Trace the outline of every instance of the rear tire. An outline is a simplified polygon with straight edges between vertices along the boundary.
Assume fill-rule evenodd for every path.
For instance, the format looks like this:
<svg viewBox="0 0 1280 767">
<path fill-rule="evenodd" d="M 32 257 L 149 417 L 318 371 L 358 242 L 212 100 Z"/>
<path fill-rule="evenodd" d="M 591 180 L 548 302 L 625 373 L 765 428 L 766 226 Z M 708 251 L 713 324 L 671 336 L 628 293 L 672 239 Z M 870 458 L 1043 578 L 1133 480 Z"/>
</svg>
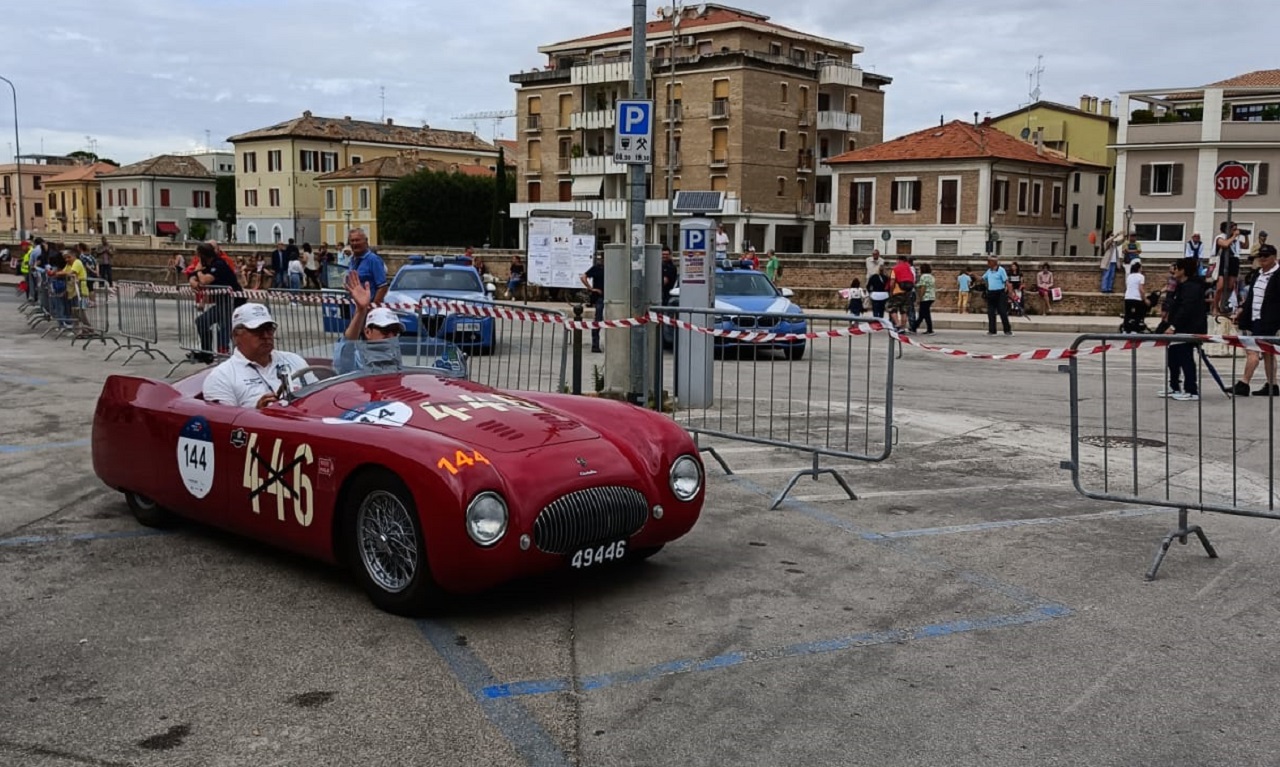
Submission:
<svg viewBox="0 0 1280 767">
<path fill-rule="evenodd" d="M 390 613 L 411 617 L 424 615 L 439 603 L 442 593 L 431 575 L 421 526 L 411 493 L 400 479 L 390 471 L 378 469 L 364 472 L 354 480 L 345 496 L 346 502 L 342 510 L 341 545 L 344 557 L 355 578 L 375 605 Z"/>
<path fill-rule="evenodd" d="M 136 520 L 144 526 L 161 529 L 171 528 L 177 520 L 172 513 L 160 506 L 154 501 L 143 495 L 130 491 L 124 491 L 125 500 Z"/>
</svg>

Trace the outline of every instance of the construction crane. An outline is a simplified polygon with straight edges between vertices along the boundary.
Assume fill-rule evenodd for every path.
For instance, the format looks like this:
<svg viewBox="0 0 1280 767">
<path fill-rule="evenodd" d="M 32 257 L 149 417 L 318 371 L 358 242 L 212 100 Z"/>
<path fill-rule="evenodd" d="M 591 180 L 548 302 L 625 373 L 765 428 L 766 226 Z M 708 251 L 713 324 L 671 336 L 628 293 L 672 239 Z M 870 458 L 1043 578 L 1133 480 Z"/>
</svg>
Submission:
<svg viewBox="0 0 1280 767">
<path fill-rule="evenodd" d="M 498 136 L 501 123 L 504 119 L 517 116 L 515 110 L 493 110 L 489 111 L 474 112 L 458 116 L 451 118 L 455 120 L 473 120 L 473 132 L 479 135 L 478 121 L 483 120 L 492 120 L 493 124 L 493 141 L 497 141 Z"/>
</svg>

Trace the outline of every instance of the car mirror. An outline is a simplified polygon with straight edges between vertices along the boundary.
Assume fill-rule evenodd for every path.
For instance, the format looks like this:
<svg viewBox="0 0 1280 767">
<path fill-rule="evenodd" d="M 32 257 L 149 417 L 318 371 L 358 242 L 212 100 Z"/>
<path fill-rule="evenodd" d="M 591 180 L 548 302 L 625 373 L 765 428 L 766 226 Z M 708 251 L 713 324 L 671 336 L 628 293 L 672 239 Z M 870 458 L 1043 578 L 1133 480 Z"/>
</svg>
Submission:
<svg viewBox="0 0 1280 767">
<path fill-rule="evenodd" d="M 793 290 L 789 288 L 781 288 L 781 295 L 786 298 L 793 298 L 794 294 Z"/>
</svg>

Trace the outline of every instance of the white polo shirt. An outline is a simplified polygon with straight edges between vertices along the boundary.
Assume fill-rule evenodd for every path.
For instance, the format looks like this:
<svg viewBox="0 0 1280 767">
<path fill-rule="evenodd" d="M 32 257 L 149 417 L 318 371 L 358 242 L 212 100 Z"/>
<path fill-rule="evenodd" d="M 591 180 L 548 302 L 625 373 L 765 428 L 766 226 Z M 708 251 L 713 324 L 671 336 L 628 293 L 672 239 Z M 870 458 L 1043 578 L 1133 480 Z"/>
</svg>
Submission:
<svg viewBox="0 0 1280 767">
<path fill-rule="evenodd" d="M 221 363 L 208 374 L 203 383 L 203 396 L 206 401 L 253 408 L 265 394 L 278 392 L 291 373 L 307 367 L 308 363 L 300 356 L 291 352 L 276 350 L 272 352 L 270 364 L 263 366 L 249 360 L 237 349 L 230 358 Z M 292 388 L 296 388 L 299 384 L 295 381 Z"/>
<path fill-rule="evenodd" d="M 1251 319 L 1257 323 L 1261 318 L 1263 302 L 1270 283 L 1280 267 L 1280 263 L 1272 265 L 1271 269 L 1259 272 L 1252 288 L 1251 303 Z"/>
</svg>

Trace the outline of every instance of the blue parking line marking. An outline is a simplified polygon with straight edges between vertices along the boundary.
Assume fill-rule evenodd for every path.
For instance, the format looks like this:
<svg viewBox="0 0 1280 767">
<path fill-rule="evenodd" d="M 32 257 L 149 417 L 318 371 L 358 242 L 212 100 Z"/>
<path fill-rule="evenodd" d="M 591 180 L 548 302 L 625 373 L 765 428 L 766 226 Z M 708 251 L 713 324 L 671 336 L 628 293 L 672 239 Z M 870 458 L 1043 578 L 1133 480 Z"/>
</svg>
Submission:
<svg viewBox="0 0 1280 767">
<path fill-rule="evenodd" d="M 1065 516 L 1004 520 L 969 524 L 886 532 L 875 534 L 878 538 L 895 539 L 957 534 L 1018 527 L 1048 525 L 1100 519 L 1125 518 L 1176 513 L 1175 509 L 1152 507 L 1112 510 L 1108 511 Z"/>
<path fill-rule="evenodd" d="M 0 445 L 0 454 L 26 452 L 43 450 L 86 446 L 90 444 L 90 439 L 82 439 L 73 441 L 56 443 L 47 443 L 31 445 Z"/>
<path fill-rule="evenodd" d="M 642 668 L 583 677 L 578 687 L 585 691 L 652 681 L 666 676 L 724 669 L 750 663 L 821 655 L 850 649 L 916 640 L 939 638 L 965 633 L 1035 624 L 1068 615 L 1072 612 L 1062 605 L 1046 604 L 1024 611 L 981 618 L 953 620 L 916 627 L 861 632 L 845 636 L 797 643 L 780 647 L 735 652 L 704 659 L 680 659 Z M 542 679 L 490 685 L 480 689 L 480 696 L 493 700 L 540 695 L 572 689 L 571 679 Z"/>
<path fill-rule="evenodd" d="M 170 531 L 151 529 L 138 529 L 122 531 L 77 533 L 54 535 L 32 535 L 7 538 L 0 538 L 0 547 L 40 544 L 65 541 L 87 541 L 146 537 L 171 534 Z"/>
<path fill-rule="evenodd" d="M 47 385 L 49 381 L 39 378 L 10 374 L 0 373 L 0 382 L 11 383 L 20 385 L 37 386 L 42 386 Z"/>
<path fill-rule="evenodd" d="M 493 672 L 473 651 L 456 643 L 456 632 L 440 622 L 426 619 L 416 621 L 419 630 L 440 656 L 466 690 L 474 695 L 486 717 L 529 764 L 557 767 L 569 767 L 572 762 L 520 701 L 483 695 L 482 691 L 494 678 Z"/>
</svg>

